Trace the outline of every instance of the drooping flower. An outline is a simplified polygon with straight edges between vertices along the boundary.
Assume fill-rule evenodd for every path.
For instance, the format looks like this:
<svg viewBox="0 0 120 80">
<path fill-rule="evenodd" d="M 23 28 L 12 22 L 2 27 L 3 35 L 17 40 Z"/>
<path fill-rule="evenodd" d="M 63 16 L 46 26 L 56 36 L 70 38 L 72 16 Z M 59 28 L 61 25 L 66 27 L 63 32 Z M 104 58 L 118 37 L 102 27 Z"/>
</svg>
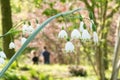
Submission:
<svg viewBox="0 0 120 80">
<path fill-rule="evenodd" d="M 21 42 L 22 46 L 24 44 L 27 39 L 24 37 L 22 37 Z"/>
<path fill-rule="evenodd" d="M 66 31 L 65 30 L 61 30 L 58 35 L 58 38 L 67 38 L 68 36 Z"/>
<path fill-rule="evenodd" d="M 93 41 L 96 43 L 98 43 L 98 36 L 96 31 L 94 31 L 93 34 Z"/>
<path fill-rule="evenodd" d="M 15 47 L 15 43 L 14 42 L 10 42 L 9 47 L 9 49 L 14 49 Z"/>
<path fill-rule="evenodd" d="M 27 32 L 28 34 L 32 34 L 34 30 L 34 28 L 30 25 L 29 27 L 28 25 Z"/>
<path fill-rule="evenodd" d="M 6 58 L 6 56 L 4 52 L 2 51 L 0 51 L 0 58 Z"/>
<path fill-rule="evenodd" d="M 83 32 L 84 28 L 84 22 L 82 20 L 80 23 L 80 28 L 79 26 L 80 32 Z"/>
<path fill-rule="evenodd" d="M 0 64 L 3 64 L 4 62 L 4 58 L 0 57 Z"/>
<path fill-rule="evenodd" d="M 71 39 L 80 39 L 81 37 L 81 36 L 80 32 L 76 29 L 74 29 L 71 34 Z"/>
<path fill-rule="evenodd" d="M 65 51 L 68 52 L 73 52 L 74 50 L 74 44 L 73 46 L 72 42 L 68 41 L 65 45 Z"/>
<path fill-rule="evenodd" d="M 80 37 L 84 40 L 90 40 L 91 36 L 87 30 L 85 28 L 82 33 L 82 37 Z"/>
<path fill-rule="evenodd" d="M 24 24 L 22 28 L 23 35 L 24 34 L 28 31 L 27 30 L 28 26 L 25 24 Z"/>
</svg>

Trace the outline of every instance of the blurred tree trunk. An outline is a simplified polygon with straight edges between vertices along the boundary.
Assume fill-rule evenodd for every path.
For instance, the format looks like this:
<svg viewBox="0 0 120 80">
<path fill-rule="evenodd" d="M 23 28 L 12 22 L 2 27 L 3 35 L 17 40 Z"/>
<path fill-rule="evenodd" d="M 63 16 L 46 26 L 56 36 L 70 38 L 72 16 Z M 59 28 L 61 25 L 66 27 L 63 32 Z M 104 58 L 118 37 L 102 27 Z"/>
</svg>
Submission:
<svg viewBox="0 0 120 80">
<path fill-rule="evenodd" d="M 2 34 L 4 34 L 8 32 L 12 27 L 12 22 L 11 15 L 11 11 L 10 0 L 0 0 L 1 4 L 1 10 L 2 14 L 1 12 L 2 18 Z M 4 37 L 3 38 L 3 49 L 9 59 L 10 58 L 12 57 L 14 53 L 14 49 L 11 49 L 10 51 L 9 46 L 10 41 L 11 43 L 11 37 L 13 40 L 13 36 L 12 35 L 8 35 Z"/>
<path fill-rule="evenodd" d="M 119 66 L 120 67 L 119 55 L 120 55 L 120 21 L 118 22 L 117 40 L 116 41 L 115 49 L 114 48 L 113 67 L 112 68 L 113 68 L 111 78 L 110 80 L 117 80 L 117 77 L 118 77 Z M 119 19 L 120 20 L 120 19 Z"/>
</svg>

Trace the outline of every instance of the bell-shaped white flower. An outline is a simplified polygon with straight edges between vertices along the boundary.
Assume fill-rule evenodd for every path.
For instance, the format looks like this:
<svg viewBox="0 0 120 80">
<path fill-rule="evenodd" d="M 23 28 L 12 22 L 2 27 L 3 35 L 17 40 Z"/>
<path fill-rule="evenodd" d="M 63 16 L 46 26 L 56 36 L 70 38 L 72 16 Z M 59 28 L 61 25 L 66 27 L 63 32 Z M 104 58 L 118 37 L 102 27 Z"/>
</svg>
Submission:
<svg viewBox="0 0 120 80">
<path fill-rule="evenodd" d="M 92 31 L 92 26 L 94 23 L 94 21 L 92 20 L 90 20 L 90 28 Z"/>
<path fill-rule="evenodd" d="M 74 50 L 74 44 L 73 46 L 72 42 L 68 41 L 65 45 L 65 51 L 68 52 L 73 52 Z"/>
<path fill-rule="evenodd" d="M 82 37 L 80 37 L 84 40 L 90 40 L 91 36 L 87 30 L 85 28 L 82 33 Z"/>
<path fill-rule="evenodd" d="M 24 37 L 22 37 L 21 42 L 22 46 L 24 44 L 27 39 Z"/>
<path fill-rule="evenodd" d="M 66 31 L 65 30 L 61 30 L 58 35 L 58 38 L 67 38 L 68 36 Z"/>
<path fill-rule="evenodd" d="M 74 29 L 71 34 L 71 39 L 80 39 L 81 37 L 81 36 L 80 32 L 76 29 Z"/>
<path fill-rule="evenodd" d="M 3 64 L 4 62 L 4 58 L 0 57 L 0 64 Z"/>
<path fill-rule="evenodd" d="M 93 34 L 93 41 L 96 43 L 98 43 L 98 36 L 96 31 L 94 31 Z"/>
<path fill-rule="evenodd" d="M 0 57 L 2 58 L 6 58 L 6 56 L 4 52 L 2 51 L 0 51 Z"/>
<path fill-rule="evenodd" d="M 14 49 L 15 47 L 15 46 L 14 42 L 10 42 L 9 47 L 9 49 Z"/>
<path fill-rule="evenodd" d="M 83 32 L 84 28 L 84 22 L 82 20 L 80 23 L 80 28 L 79 26 L 80 32 Z"/>
<path fill-rule="evenodd" d="M 27 30 L 28 34 L 32 34 L 34 30 L 35 29 L 31 26 L 28 26 Z"/>
<path fill-rule="evenodd" d="M 28 27 L 25 23 L 22 28 L 23 35 L 24 34 L 27 32 Z"/>
</svg>

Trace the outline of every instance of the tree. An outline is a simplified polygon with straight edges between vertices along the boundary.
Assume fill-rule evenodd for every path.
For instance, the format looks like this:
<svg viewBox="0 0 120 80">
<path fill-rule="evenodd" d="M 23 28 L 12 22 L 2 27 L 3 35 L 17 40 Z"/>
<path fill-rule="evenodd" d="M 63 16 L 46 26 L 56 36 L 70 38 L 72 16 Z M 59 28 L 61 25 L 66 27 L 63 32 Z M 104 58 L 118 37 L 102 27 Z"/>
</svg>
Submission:
<svg viewBox="0 0 120 80">
<path fill-rule="evenodd" d="M 0 0 L 1 5 L 1 9 L 2 21 L 2 33 L 3 35 L 9 31 L 12 27 L 12 23 L 11 12 L 10 0 Z M 3 38 L 3 49 L 6 54 L 8 58 L 11 58 L 14 53 L 14 49 L 11 49 L 10 51 L 9 47 L 9 43 L 12 41 L 10 40 L 14 38 L 13 37 L 12 35 L 8 35 L 4 37 Z"/>
</svg>

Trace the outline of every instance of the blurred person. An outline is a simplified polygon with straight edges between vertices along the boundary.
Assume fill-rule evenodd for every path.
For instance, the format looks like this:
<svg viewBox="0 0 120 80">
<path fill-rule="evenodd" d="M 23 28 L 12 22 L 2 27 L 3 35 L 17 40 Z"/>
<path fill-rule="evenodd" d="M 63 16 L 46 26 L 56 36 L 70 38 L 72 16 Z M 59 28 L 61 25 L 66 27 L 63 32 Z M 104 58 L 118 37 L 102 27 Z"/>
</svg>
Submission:
<svg viewBox="0 0 120 80">
<path fill-rule="evenodd" d="M 44 46 L 44 52 L 43 50 L 42 55 L 44 60 L 44 64 L 50 64 L 50 52 L 48 51 L 46 46 Z"/>
<path fill-rule="evenodd" d="M 39 58 L 36 52 L 36 51 L 31 52 L 33 53 L 33 59 L 32 57 L 33 64 L 38 64 L 39 60 Z"/>
</svg>

